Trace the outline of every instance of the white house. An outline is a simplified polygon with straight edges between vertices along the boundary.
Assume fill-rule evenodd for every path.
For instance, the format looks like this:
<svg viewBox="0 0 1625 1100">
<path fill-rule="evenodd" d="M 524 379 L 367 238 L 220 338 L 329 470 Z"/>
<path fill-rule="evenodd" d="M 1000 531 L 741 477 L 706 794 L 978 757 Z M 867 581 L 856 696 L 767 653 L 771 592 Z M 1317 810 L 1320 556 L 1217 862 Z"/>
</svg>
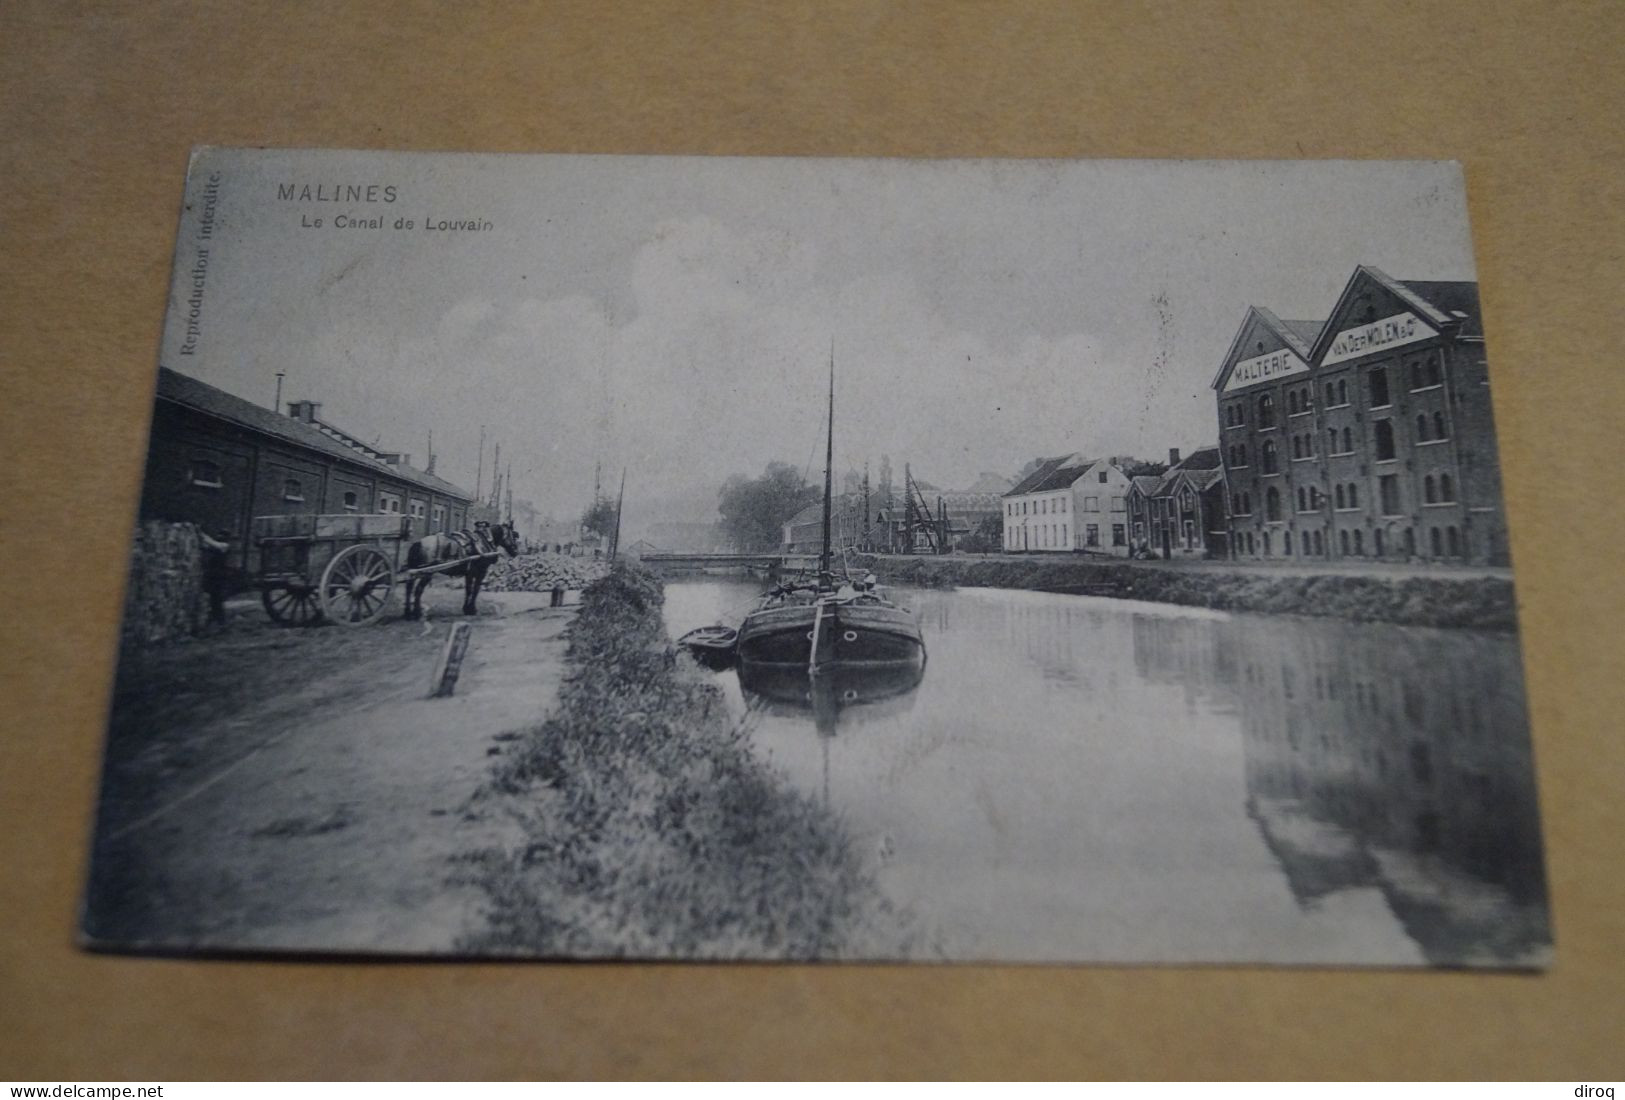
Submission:
<svg viewBox="0 0 1625 1100">
<path fill-rule="evenodd" d="M 1130 482 L 1119 466 L 1108 459 L 1092 459 L 1074 454 L 1044 460 L 1003 497 L 1004 521 L 1004 550 L 1015 552 L 1055 552 L 1080 551 L 1125 556 L 1129 553 L 1127 499 Z"/>
</svg>

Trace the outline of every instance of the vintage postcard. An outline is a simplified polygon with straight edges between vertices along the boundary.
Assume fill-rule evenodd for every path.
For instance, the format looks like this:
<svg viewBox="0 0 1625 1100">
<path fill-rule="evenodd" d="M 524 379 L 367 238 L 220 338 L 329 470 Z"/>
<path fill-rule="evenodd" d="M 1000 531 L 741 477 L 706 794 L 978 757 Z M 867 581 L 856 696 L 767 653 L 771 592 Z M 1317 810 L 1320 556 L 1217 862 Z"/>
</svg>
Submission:
<svg viewBox="0 0 1625 1100">
<path fill-rule="evenodd" d="M 1552 945 L 1487 352 L 1459 166 L 1432 162 L 1063 162 L 505 156 L 206 148 L 190 162 L 160 355 L 82 930 L 88 946 L 127 951 L 357 953 L 574 958 L 983 961 L 1544 967 Z"/>
</svg>

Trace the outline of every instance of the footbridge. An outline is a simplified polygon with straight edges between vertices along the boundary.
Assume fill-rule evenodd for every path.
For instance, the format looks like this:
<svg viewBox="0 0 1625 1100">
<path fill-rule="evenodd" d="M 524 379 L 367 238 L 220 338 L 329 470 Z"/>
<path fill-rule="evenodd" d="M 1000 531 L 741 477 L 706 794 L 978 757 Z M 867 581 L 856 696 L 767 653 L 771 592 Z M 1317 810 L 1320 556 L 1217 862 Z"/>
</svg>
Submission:
<svg viewBox="0 0 1625 1100">
<path fill-rule="evenodd" d="M 639 560 L 645 565 L 663 572 L 745 572 L 771 575 L 816 570 L 818 565 L 818 555 L 773 553 L 738 554 L 726 553 L 679 553 L 651 552 L 641 555 Z"/>
</svg>

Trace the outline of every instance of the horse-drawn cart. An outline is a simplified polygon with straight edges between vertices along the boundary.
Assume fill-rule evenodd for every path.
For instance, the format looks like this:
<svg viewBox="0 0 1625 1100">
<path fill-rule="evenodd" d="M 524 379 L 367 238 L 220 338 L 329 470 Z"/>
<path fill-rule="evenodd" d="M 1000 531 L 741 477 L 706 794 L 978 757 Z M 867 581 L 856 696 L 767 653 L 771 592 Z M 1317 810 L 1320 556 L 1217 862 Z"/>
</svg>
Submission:
<svg viewBox="0 0 1625 1100">
<path fill-rule="evenodd" d="M 428 574 L 453 570 L 475 561 L 495 560 L 496 554 L 475 553 L 463 558 L 407 569 L 406 554 L 414 539 L 410 517 L 393 514 L 300 515 L 257 516 L 253 522 L 253 536 L 260 553 L 257 582 L 267 614 L 278 623 L 307 626 L 323 619 L 352 626 L 374 622 L 382 615 L 397 580 L 408 582 Z"/>
</svg>

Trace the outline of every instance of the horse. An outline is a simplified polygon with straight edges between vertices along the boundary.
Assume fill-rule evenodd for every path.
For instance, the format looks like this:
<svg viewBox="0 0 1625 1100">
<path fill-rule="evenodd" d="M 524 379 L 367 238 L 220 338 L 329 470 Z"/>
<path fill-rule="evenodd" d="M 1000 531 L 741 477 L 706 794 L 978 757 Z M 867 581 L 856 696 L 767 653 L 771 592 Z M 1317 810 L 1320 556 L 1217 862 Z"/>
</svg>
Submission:
<svg viewBox="0 0 1625 1100">
<path fill-rule="evenodd" d="M 435 571 L 464 578 L 465 590 L 463 615 L 477 614 L 476 601 L 487 571 L 503 549 L 511 557 L 517 556 L 520 547 L 517 532 L 512 524 L 504 523 L 493 525 L 481 520 L 470 530 L 430 534 L 412 543 L 407 550 L 407 569 L 416 570 L 450 562 L 459 563 L 449 568 Z M 422 596 L 436 572 L 424 572 L 408 579 L 405 585 L 405 619 L 422 618 Z"/>
</svg>

